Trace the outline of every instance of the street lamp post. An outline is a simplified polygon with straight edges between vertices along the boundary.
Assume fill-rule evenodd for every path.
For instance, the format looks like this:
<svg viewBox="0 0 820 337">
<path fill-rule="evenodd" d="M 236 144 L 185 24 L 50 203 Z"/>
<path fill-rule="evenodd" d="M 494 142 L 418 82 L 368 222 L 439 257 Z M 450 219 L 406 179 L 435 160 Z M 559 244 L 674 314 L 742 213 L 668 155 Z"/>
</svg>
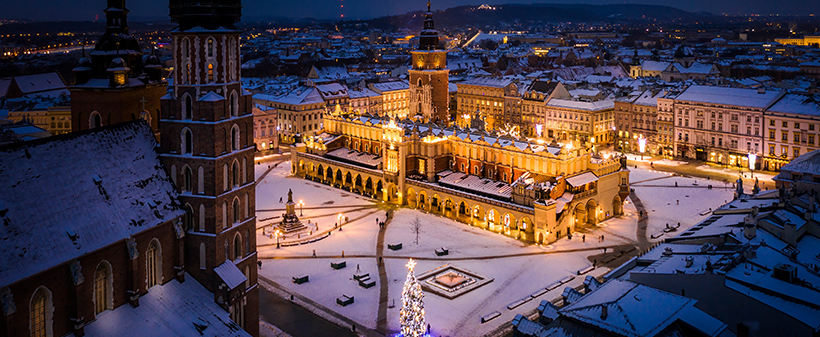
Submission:
<svg viewBox="0 0 820 337">
<path fill-rule="evenodd" d="M 643 160 L 643 155 L 645 151 L 646 147 L 646 138 L 645 138 L 641 136 L 638 140 L 639 142 L 639 150 L 641 154 L 641 160 Z"/>
<path fill-rule="evenodd" d="M 755 167 L 756 163 L 756 154 L 752 153 L 749 153 L 748 156 L 749 168 L 751 173 L 751 177 L 754 178 L 754 174 L 753 171 Z"/>
<path fill-rule="evenodd" d="M 276 235 L 277 243 L 277 249 L 281 248 L 280 247 L 280 240 L 279 242 L 281 234 L 280 230 L 276 230 L 275 235 Z"/>
<path fill-rule="evenodd" d="M 301 200 L 299 201 L 300 209 L 300 216 L 304 215 L 303 214 L 303 206 L 304 202 Z"/>
</svg>

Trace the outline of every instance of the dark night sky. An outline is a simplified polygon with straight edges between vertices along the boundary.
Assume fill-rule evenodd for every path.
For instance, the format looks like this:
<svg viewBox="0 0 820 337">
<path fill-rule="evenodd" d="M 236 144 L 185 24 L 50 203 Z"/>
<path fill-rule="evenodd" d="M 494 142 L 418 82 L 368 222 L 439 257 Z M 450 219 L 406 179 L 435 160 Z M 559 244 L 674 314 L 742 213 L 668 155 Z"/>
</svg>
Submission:
<svg viewBox="0 0 820 337">
<path fill-rule="evenodd" d="M 815 13 L 820 14 L 820 0 L 681 0 L 632 0 L 624 1 L 602 0 L 569 0 L 565 1 L 547 0 L 534 2 L 607 4 L 618 3 L 641 3 L 667 5 L 690 11 L 705 11 L 713 13 L 742 14 L 804 14 Z M 102 19 L 105 0 L 0 0 L 0 19 L 18 19 L 92 21 L 98 14 Z M 246 19 L 272 17 L 310 17 L 322 19 L 339 18 L 341 0 L 243 0 Z M 426 5 L 426 0 L 344 0 L 346 19 L 364 19 L 379 16 L 404 13 L 413 10 L 423 9 Z M 131 0 L 126 2 L 132 16 L 143 17 L 158 17 L 167 15 L 167 0 Z M 496 4 L 527 2 L 512 0 L 434 0 L 433 9 L 442 9 L 462 5 L 487 3 Z"/>
</svg>

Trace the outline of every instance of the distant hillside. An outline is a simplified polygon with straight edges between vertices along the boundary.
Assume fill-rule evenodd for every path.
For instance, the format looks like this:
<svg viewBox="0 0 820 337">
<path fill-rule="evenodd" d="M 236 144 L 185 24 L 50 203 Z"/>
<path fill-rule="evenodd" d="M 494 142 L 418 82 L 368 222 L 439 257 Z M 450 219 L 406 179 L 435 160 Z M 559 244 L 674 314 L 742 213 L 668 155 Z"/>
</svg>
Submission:
<svg viewBox="0 0 820 337">
<path fill-rule="evenodd" d="M 508 4 L 495 6 L 495 9 L 477 9 L 479 6 L 459 6 L 436 12 L 435 17 L 438 27 L 481 27 L 488 26 L 495 28 L 510 27 L 525 23 L 572 22 L 609 22 L 650 21 L 654 20 L 669 21 L 676 19 L 687 21 L 703 17 L 710 14 L 692 13 L 668 6 L 632 4 L 597 5 L 577 4 Z M 401 15 L 381 17 L 360 22 L 367 22 L 371 27 L 391 30 L 404 27 L 419 27 L 424 16 L 422 11 L 415 11 Z"/>
</svg>

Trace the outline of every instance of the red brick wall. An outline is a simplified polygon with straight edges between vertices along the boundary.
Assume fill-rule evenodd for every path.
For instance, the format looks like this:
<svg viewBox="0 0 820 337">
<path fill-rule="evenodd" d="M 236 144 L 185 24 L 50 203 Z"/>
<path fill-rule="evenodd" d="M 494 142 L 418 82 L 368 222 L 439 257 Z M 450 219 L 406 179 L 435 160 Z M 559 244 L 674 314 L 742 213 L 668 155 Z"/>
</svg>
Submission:
<svg viewBox="0 0 820 337">
<path fill-rule="evenodd" d="M 6 317 L 6 326 L 0 333 L 10 336 L 29 336 L 30 319 L 29 314 L 29 305 L 35 290 L 41 286 L 48 288 L 52 294 L 53 312 L 53 336 L 60 336 L 73 331 L 74 323 L 69 319 L 83 317 L 86 324 L 94 319 L 94 283 L 96 268 L 102 261 L 106 261 L 111 265 L 113 302 L 114 308 L 124 305 L 130 305 L 128 290 L 132 290 L 131 283 L 131 261 L 128 254 L 125 240 L 121 240 L 79 258 L 84 282 L 78 286 L 74 286 L 70 269 L 71 261 L 21 280 L 9 286 L 13 296 L 17 310 L 14 314 Z M 162 283 L 173 280 L 175 261 L 179 242 L 175 237 L 172 220 L 134 236 L 140 255 L 137 261 L 138 268 L 133 276 L 137 281 L 140 294 L 146 294 L 146 249 L 154 237 L 160 241 L 162 266 Z"/>
<path fill-rule="evenodd" d="M 72 132 L 89 129 L 90 116 L 94 110 L 100 114 L 103 126 L 130 121 L 139 117 L 143 111 L 143 104 L 141 100 L 145 99 L 144 109 L 150 113 L 152 130 L 159 131 L 160 98 L 166 94 L 167 83 L 162 83 L 137 87 L 123 88 L 93 89 L 71 88 L 71 100 Z"/>
</svg>

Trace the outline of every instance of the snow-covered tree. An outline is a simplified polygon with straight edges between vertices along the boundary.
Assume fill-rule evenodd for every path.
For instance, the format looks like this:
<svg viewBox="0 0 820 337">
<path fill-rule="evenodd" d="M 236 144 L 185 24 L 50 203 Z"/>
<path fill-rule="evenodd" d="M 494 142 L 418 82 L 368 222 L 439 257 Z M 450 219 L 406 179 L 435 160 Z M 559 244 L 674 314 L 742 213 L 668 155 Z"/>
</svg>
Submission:
<svg viewBox="0 0 820 337">
<path fill-rule="evenodd" d="M 427 327 L 426 324 L 422 289 L 415 276 L 414 272 L 414 268 L 416 264 L 411 258 L 406 266 L 409 269 L 402 293 L 402 306 L 400 313 L 401 333 L 403 337 L 418 337 L 425 336 Z"/>
</svg>

